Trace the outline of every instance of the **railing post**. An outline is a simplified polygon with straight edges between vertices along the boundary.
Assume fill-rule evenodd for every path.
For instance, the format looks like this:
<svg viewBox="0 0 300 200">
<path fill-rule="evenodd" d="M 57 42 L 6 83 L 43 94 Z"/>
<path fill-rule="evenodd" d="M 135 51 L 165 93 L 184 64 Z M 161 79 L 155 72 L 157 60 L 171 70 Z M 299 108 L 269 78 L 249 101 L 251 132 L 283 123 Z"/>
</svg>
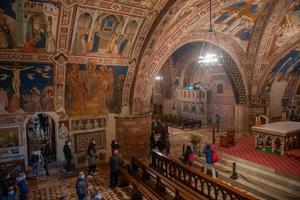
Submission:
<svg viewBox="0 0 300 200">
<path fill-rule="evenodd" d="M 236 171 L 236 164 L 234 161 L 233 164 L 232 169 L 233 167 L 232 172 L 232 176 L 229 177 L 235 180 L 238 179 L 238 175 Z"/>
</svg>

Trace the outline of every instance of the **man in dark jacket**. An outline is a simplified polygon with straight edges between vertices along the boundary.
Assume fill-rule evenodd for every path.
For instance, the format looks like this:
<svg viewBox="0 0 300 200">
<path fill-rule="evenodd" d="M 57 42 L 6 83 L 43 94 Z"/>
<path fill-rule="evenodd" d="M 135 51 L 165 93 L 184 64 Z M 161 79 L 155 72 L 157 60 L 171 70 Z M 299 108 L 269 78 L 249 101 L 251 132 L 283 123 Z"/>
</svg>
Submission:
<svg viewBox="0 0 300 200">
<path fill-rule="evenodd" d="M 88 198 L 88 181 L 87 181 L 85 176 L 83 172 L 80 172 L 78 175 L 78 177 L 76 183 L 76 191 L 78 198 L 78 200 L 87 200 Z"/>
<path fill-rule="evenodd" d="M 118 156 L 118 151 L 116 148 L 114 151 L 114 155 L 111 157 L 109 162 L 110 166 L 110 187 L 115 188 L 118 184 L 118 178 L 120 169 L 120 165 L 121 159 L 119 155 Z"/>
<path fill-rule="evenodd" d="M 50 160 L 51 152 L 49 144 L 49 141 L 47 140 L 45 140 L 42 146 L 41 151 L 43 157 L 44 163 L 44 168 L 47 176 L 49 176 L 48 165 Z"/>
<path fill-rule="evenodd" d="M 116 140 L 114 140 L 111 142 L 111 146 L 112 156 L 114 155 L 114 150 L 118 150 L 121 146 Z"/>
<path fill-rule="evenodd" d="M 70 170 L 71 162 L 72 158 L 71 143 L 70 141 L 66 141 L 63 149 L 64 154 L 66 162 L 65 169 L 66 172 L 69 172 Z"/>
<path fill-rule="evenodd" d="M 208 143 L 205 147 L 203 152 L 206 158 L 204 166 L 204 173 L 207 174 L 207 168 L 209 167 L 212 172 L 213 179 L 214 178 L 216 178 L 216 172 L 213 165 L 213 161 L 212 156 L 213 158 L 213 153 L 210 148 L 210 146 Z"/>
</svg>

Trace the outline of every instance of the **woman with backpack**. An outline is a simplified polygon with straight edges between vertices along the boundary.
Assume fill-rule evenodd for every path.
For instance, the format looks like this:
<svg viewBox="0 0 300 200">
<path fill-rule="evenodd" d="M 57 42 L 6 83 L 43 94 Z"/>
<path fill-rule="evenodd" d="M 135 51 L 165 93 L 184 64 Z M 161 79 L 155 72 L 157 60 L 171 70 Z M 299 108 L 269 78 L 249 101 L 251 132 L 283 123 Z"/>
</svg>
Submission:
<svg viewBox="0 0 300 200">
<path fill-rule="evenodd" d="M 195 157 L 194 153 L 189 145 L 188 145 L 186 149 L 184 154 L 183 163 L 188 164 L 191 166 L 194 161 L 195 161 Z"/>
<path fill-rule="evenodd" d="M 37 146 L 35 146 L 31 154 L 30 161 L 32 167 L 33 175 L 37 180 L 39 177 L 40 168 L 40 164 L 42 159 L 41 152 Z"/>
<path fill-rule="evenodd" d="M 93 175 L 96 171 L 96 164 L 97 154 L 96 147 L 96 143 L 95 139 L 92 139 L 88 147 L 87 153 L 88 167 L 88 175 Z"/>
<path fill-rule="evenodd" d="M 212 173 L 212 177 L 215 178 L 216 178 L 216 172 L 213 165 L 215 161 L 216 163 L 217 159 L 212 157 L 217 157 L 215 156 L 217 155 L 213 156 L 214 154 L 214 153 L 211 149 L 209 144 L 207 144 L 204 149 L 203 153 L 205 154 L 205 158 L 206 158 L 204 166 L 204 173 L 207 174 L 207 168 L 211 168 L 210 169 Z"/>
</svg>

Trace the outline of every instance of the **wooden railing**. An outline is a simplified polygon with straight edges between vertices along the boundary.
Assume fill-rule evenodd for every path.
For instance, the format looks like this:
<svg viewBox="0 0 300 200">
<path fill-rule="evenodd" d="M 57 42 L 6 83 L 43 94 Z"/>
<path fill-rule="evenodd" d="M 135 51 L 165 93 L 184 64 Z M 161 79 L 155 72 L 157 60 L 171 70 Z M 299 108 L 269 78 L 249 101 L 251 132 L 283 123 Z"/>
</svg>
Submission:
<svg viewBox="0 0 300 200">
<path fill-rule="evenodd" d="M 236 200 L 255 200 L 255 198 L 226 184 L 205 174 L 200 170 L 194 168 L 184 164 L 178 160 L 173 159 L 166 156 L 156 151 L 152 153 L 152 161 L 150 166 L 164 175 L 168 177 L 181 182 L 198 192 L 205 197 L 209 199 Z"/>
<path fill-rule="evenodd" d="M 149 167 L 145 165 L 140 161 L 136 159 L 133 158 L 133 162 L 136 167 L 137 170 L 138 168 L 138 171 L 142 171 L 142 177 L 141 177 L 144 183 L 147 183 L 150 179 L 154 180 L 155 186 L 155 191 L 159 193 L 166 190 L 165 188 L 166 188 L 173 193 L 174 197 L 175 200 L 207 200 L 207 198 L 190 188 L 184 184 L 176 180 L 173 180 L 168 177 L 165 176 L 152 168 Z"/>
</svg>

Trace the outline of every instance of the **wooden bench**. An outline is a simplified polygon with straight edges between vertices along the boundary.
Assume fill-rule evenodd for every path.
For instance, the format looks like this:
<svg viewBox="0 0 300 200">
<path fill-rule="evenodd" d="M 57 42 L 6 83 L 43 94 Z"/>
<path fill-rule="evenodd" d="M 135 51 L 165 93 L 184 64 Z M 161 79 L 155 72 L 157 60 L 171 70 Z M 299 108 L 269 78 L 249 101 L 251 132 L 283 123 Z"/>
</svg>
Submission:
<svg viewBox="0 0 300 200">
<path fill-rule="evenodd" d="M 156 186 L 158 190 L 160 190 L 162 186 L 162 185 L 166 187 L 170 190 L 174 192 L 175 196 L 175 199 L 179 200 L 180 199 L 197 200 L 206 199 L 208 199 L 196 191 L 192 189 L 186 185 L 176 180 L 171 179 L 165 176 L 159 172 L 152 168 L 144 165 L 142 162 L 136 159 L 133 159 L 134 162 L 138 167 L 140 169 L 143 171 L 143 175 L 144 181 L 149 180 L 151 176 L 153 178 L 157 181 L 157 182 Z"/>
<path fill-rule="evenodd" d="M 234 145 L 235 141 L 235 131 L 233 130 L 228 130 L 227 133 L 224 134 L 220 136 L 220 146 L 223 147 L 228 147 L 232 145 Z"/>
<path fill-rule="evenodd" d="M 142 199 L 142 197 L 145 197 L 146 199 L 157 200 L 162 200 L 163 198 L 158 194 L 154 191 L 150 189 L 141 183 L 132 176 L 127 172 L 127 169 L 123 168 L 120 169 L 121 174 L 133 187 L 134 192 L 133 193 L 132 199 Z"/>
</svg>

